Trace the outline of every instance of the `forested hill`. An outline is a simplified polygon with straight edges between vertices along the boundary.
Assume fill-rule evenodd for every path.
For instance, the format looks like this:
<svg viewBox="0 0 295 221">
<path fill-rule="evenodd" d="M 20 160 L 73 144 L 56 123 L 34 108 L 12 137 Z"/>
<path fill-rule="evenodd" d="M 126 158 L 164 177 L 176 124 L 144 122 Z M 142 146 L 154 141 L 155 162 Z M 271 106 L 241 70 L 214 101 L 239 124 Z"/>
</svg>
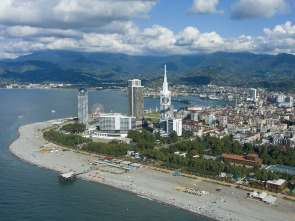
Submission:
<svg viewBox="0 0 295 221">
<path fill-rule="evenodd" d="M 156 83 L 160 81 L 163 75 L 163 68 L 165 63 L 167 66 L 168 76 L 170 83 L 182 83 L 196 85 L 201 85 L 211 83 L 221 85 L 244 86 L 252 86 L 277 87 L 294 85 L 295 73 L 295 56 L 290 54 L 266 55 L 260 55 L 249 53 L 228 53 L 220 52 L 208 55 L 193 55 L 185 56 L 179 55 L 166 57 L 146 56 L 133 56 L 121 54 L 101 53 L 88 53 L 64 51 L 56 51 L 55 50 L 38 52 L 13 59 L 0 61 L 0 78 L 7 81 L 28 82 L 34 83 L 51 82 L 78 83 L 94 85 L 104 82 L 112 82 L 117 84 L 131 78 L 139 78 L 144 81 Z"/>
</svg>

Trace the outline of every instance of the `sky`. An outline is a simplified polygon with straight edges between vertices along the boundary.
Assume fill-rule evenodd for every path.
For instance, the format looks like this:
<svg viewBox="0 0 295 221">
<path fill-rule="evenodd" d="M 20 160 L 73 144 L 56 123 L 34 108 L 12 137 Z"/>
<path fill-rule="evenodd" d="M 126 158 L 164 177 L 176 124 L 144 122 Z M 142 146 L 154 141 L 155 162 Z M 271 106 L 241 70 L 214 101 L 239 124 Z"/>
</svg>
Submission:
<svg viewBox="0 0 295 221">
<path fill-rule="evenodd" d="M 9 58 L 15 58 L 22 55 L 44 50 L 63 50 L 87 52 L 101 52 L 120 53 L 132 55 L 152 55 L 159 56 L 205 54 L 217 52 L 249 52 L 259 54 L 271 54 L 286 53 L 295 54 L 295 0 L 1 0 L 0 9 L 0 59 Z"/>
</svg>

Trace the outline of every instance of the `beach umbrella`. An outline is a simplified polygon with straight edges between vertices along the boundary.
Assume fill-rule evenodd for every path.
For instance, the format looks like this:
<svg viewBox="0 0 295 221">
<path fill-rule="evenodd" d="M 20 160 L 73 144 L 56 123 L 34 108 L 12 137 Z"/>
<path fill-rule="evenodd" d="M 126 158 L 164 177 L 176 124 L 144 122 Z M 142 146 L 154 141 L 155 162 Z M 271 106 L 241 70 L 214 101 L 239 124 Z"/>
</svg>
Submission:
<svg viewBox="0 0 295 221">
<path fill-rule="evenodd" d="M 91 174 L 88 175 L 91 176 Z"/>
<path fill-rule="evenodd" d="M 76 170 L 73 171 L 76 172 Z"/>
</svg>

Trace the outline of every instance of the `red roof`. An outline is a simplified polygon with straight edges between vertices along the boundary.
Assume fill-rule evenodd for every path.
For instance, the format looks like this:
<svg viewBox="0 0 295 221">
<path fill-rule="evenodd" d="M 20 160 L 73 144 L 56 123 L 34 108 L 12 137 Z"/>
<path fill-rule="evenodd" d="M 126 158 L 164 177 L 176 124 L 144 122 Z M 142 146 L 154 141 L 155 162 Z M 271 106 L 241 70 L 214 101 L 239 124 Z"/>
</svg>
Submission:
<svg viewBox="0 0 295 221">
<path fill-rule="evenodd" d="M 259 157 L 259 155 L 257 154 L 249 154 L 246 156 L 257 158 L 255 157 Z"/>
<path fill-rule="evenodd" d="M 239 155 L 227 154 L 223 153 L 221 156 L 223 157 L 221 158 L 229 159 L 233 159 L 243 161 L 252 162 L 256 162 L 261 163 L 262 161 L 262 159 L 259 159 L 259 158 L 254 161 L 245 159 L 244 157 Z"/>
<path fill-rule="evenodd" d="M 221 156 L 223 157 L 221 158 L 235 159 L 245 161 L 246 159 L 242 156 L 238 155 L 228 154 L 223 153 Z"/>
</svg>

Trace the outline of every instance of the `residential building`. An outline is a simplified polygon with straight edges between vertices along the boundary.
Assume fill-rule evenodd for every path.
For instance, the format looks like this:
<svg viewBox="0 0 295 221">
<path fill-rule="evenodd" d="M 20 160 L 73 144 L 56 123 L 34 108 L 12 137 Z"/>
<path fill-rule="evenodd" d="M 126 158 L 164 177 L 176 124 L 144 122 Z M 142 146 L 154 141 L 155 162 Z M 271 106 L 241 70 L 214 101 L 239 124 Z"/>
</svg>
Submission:
<svg viewBox="0 0 295 221">
<path fill-rule="evenodd" d="M 257 96 L 257 92 L 256 89 L 252 88 L 249 90 L 250 94 L 250 99 L 251 99 L 255 100 Z"/>
<path fill-rule="evenodd" d="M 279 179 L 277 180 L 269 180 L 266 182 L 266 186 L 270 188 L 281 190 L 287 185 L 287 181 L 283 179 Z"/>
<path fill-rule="evenodd" d="M 129 116 L 134 117 L 139 121 L 143 119 L 144 113 L 144 88 L 145 87 L 141 86 L 141 80 L 135 79 L 128 81 L 128 88 L 127 86 L 128 94 L 128 106 Z"/>
</svg>

